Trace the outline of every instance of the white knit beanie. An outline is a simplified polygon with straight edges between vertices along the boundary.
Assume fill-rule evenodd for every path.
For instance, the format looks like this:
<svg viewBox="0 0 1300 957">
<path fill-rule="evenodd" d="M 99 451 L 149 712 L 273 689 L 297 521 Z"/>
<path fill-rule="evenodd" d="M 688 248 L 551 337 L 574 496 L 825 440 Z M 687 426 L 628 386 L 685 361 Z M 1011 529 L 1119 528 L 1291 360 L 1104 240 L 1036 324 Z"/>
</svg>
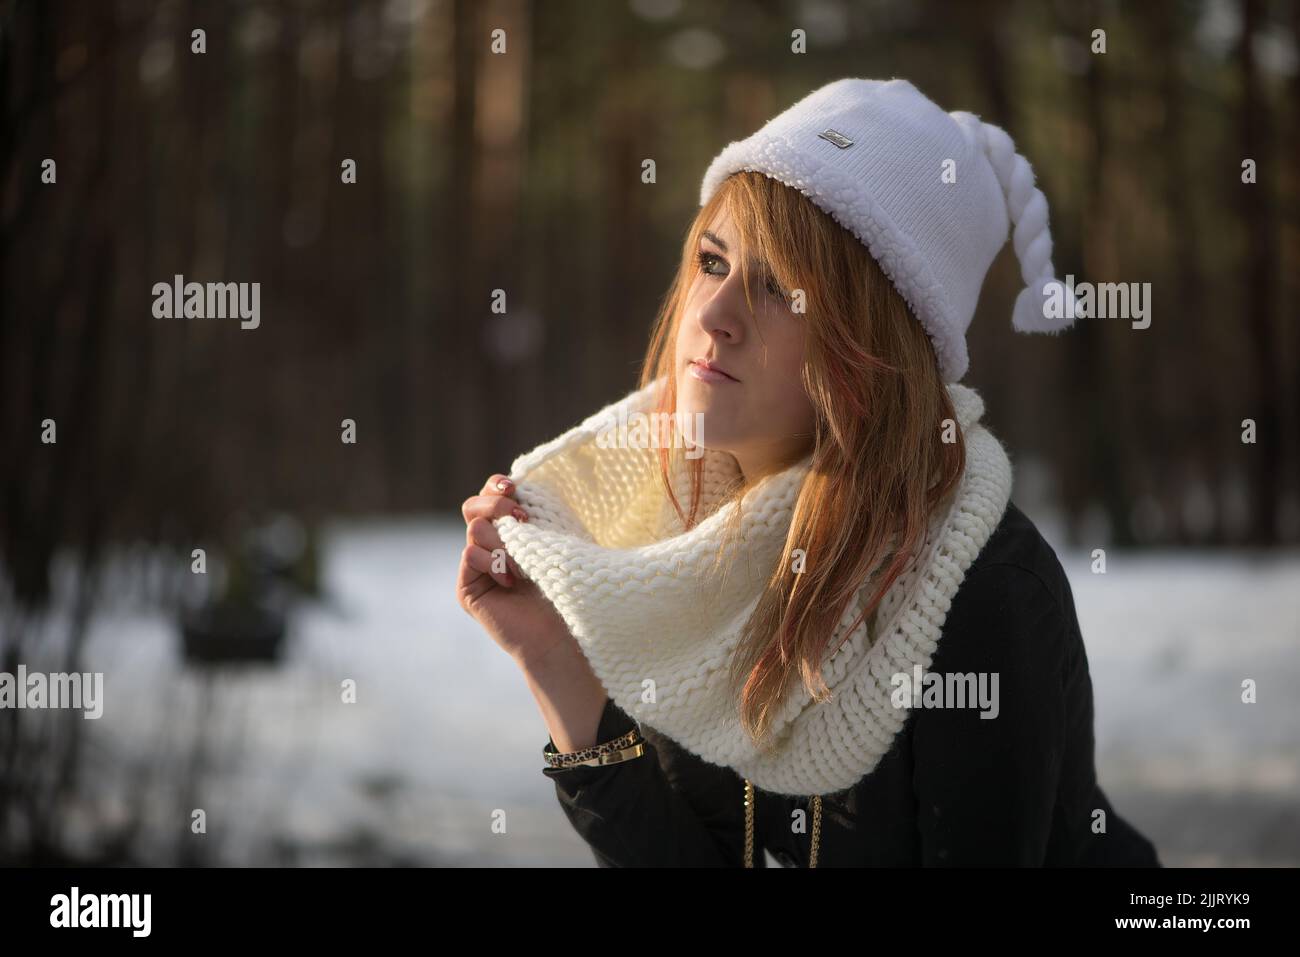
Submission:
<svg viewBox="0 0 1300 957">
<path fill-rule="evenodd" d="M 1014 245 L 1025 284 L 1013 308 L 1013 327 L 1020 332 L 1057 332 L 1072 324 L 1075 313 L 1070 290 L 1054 278 L 1046 199 L 1035 186 L 1032 169 L 1004 131 L 967 112 L 945 112 L 907 81 L 846 78 L 824 85 L 781 113 L 748 138 L 728 144 L 713 160 L 704 175 L 699 202 L 705 205 L 728 175 L 743 170 L 758 171 L 803 193 L 863 242 L 930 336 L 946 383 L 959 381 L 969 368 L 965 338 L 986 273 L 1014 225 Z M 1049 282 L 1064 305 L 1057 318 L 1044 315 Z"/>
</svg>

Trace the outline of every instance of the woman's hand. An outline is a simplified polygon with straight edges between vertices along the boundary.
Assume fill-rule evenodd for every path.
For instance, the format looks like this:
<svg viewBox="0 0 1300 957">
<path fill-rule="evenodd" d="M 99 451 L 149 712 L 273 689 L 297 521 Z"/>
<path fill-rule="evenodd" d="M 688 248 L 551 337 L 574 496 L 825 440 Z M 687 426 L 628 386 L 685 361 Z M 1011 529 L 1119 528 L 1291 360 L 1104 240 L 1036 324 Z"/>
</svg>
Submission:
<svg viewBox="0 0 1300 957">
<path fill-rule="evenodd" d="M 499 645 L 525 670 L 564 643 L 576 643 L 560 615 L 534 583 L 528 581 L 507 553 L 492 520 L 509 514 L 521 521 L 528 521 L 528 515 L 511 496 L 515 490 L 513 482 L 504 475 L 497 474 L 490 477 L 480 493 L 463 502 L 462 512 L 467 524 L 467 544 L 462 554 L 457 583 L 457 598 L 462 608 L 478 621 Z M 504 559 L 505 569 L 501 570 L 497 557 Z"/>
</svg>

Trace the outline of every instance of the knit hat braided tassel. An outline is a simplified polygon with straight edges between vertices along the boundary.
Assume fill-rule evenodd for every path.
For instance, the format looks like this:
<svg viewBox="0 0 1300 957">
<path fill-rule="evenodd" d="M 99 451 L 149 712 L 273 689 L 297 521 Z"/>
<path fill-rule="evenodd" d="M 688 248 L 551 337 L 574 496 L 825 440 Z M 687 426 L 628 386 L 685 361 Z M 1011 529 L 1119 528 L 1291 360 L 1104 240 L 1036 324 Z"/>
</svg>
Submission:
<svg viewBox="0 0 1300 957">
<path fill-rule="evenodd" d="M 1072 290 L 1055 278 L 1055 271 L 1051 261 L 1052 243 L 1048 222 L 1048 208 L 1045 196 L 1035 185 L 1035 176 L 1029 162 L 1017 152 L 1009 135 L 998 126 L 977 120 L 984 142 L 984 150 L 1006 198 L 1008 215 L 1014 227 L 1012 241 L 1026 286 L 1018 295 L 1013 308 L 1012 327 L 1022 333 L 1057 333 L 1073 325 L 1075 313 Z M 1058 286 L 1063 306 L 1060 316 L 1049 316 L 1045 307 L 1051 284 Z"/>
</svg>

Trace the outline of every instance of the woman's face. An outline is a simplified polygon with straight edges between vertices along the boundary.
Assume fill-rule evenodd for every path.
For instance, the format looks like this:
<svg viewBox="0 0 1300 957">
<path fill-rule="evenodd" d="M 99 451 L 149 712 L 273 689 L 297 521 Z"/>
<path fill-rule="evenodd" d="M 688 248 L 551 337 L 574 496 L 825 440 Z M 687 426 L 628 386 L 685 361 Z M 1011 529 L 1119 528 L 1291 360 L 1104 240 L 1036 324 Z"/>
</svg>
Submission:
<svg viewBox="0 0 1300 957">
<path fill-rule="evenodd" d="M 750 264 L 752 314 L 746 302 L 738 256 L 739 242 L 725 208 L 708 227 L 698 247 L 695 274 L 678 328 L 675 349 L 678 413 L 703 416 L 700 443 L 706 448 L 728 452 L 736 457 L 747 480 L 752 480 L 797 459 L 811 449 L 814 420 L 813 408 L 800 379 L 804 355 L 804 317 L 791 311 L 782 290 L 760 264 Z"/>
</svg>

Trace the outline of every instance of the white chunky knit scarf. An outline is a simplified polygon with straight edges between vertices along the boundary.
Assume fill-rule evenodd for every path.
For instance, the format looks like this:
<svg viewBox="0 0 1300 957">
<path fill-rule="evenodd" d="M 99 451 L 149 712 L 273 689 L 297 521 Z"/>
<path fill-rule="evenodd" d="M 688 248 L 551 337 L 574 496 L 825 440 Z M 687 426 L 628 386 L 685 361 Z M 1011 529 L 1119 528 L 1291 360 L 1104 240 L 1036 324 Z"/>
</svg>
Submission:
<svg viewBox="0 0 1300 957">
<path fill-rule="evenodd" d="M 891 586 L 871 623 L 860 624 L 846 643 L 824 661 L 823 673 L 833 698 L 818 705 L 795 676 L 768 743 L 758 751 L 742 727 L 726 681 L 730 656 L 784 547 L 796 498 L 812 457 L 759 483 L 744 499 L 739 526 L 742 543 L 722 573 L 713 570 L 721 535 L 737 505 L 716 506 L 740 472 L 732 455 L 706 450 L 701 522 L 686 531 L 661 489 L 657 449 L 620 447 L 607 441 L 620 414 L 650 411 L 658 382 L 624 397 L 513 462 L 511 475 L 530 520 L 496 519 L 496 525 L 508 554 L 554 605 L 573 633 L 607 692 L 624 711 L 710 763 L 727 766 L 769 793 L 800 796 L 833 793 L 849 788 L 873 770 L 907 720 L 908 710 L 891 704 L 892 675 L 930 667 L 946 615 L 967 570 L 1003 516 L 1012 485 L 1011 464 L 999 441 L 980 423 L 984 402 L 974 390 L 957 383 L 947 384 L 967 446 L 967 468 L 949 507 L 936 511 L 921 561 Z M 829 647 L 834 649 L 871 594 L 875 583 L 866 583 L 844 613 Z M 684 509 L 689 511 L 689 489 L 680 451 L 672 484 Z"/>
</svg>

